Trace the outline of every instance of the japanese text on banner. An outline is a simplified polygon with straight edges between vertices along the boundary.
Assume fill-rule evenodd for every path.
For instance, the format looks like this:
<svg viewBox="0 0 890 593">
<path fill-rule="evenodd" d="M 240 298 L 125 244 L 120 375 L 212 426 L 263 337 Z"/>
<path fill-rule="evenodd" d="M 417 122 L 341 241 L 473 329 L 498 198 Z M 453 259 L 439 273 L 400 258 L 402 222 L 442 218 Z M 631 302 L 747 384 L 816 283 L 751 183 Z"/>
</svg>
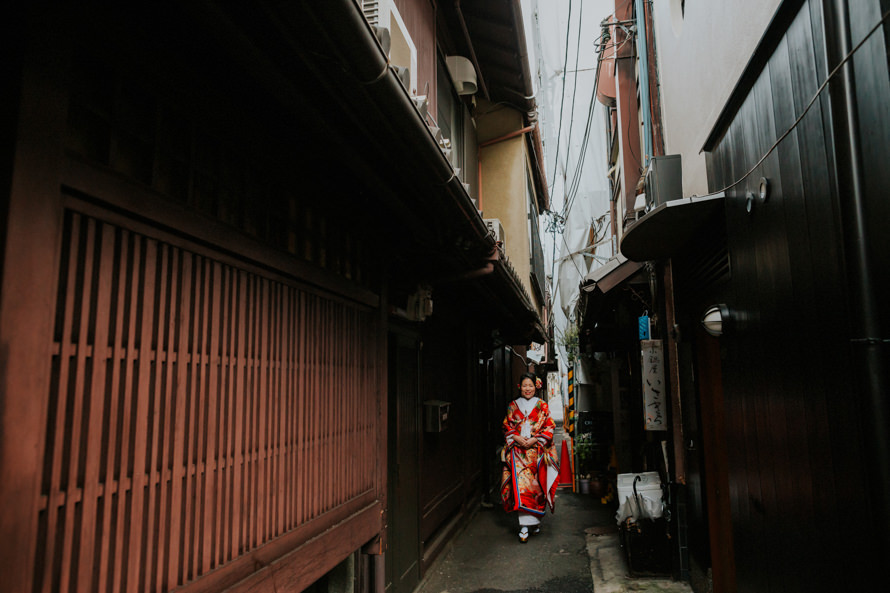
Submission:
<svg viewBox="0 0 890 593">
<path fill-rule="evenodd" d="M 642 354 L 642 387 L 644 403 L 644 430 L 657 431 L 667 430 L 666 401 L 664 379 L 663 345 L 661 340 L 642 340 L 641 344 Z"/>
</svg>

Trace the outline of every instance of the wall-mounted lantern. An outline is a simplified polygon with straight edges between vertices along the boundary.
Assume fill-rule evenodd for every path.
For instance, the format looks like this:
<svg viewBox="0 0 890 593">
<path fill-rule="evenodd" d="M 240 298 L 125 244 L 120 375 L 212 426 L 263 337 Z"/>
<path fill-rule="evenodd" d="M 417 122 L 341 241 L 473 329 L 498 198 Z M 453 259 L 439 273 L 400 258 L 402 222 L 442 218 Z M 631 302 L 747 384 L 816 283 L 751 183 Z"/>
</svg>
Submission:
<svg viewBox="0 0 890 593">
<path fill-rule="evenodd" d="M 713 336 L 718 337 L 722 336 L 729 327 L 731 323 L 730 311 L 727 305 L 721 303 L 710 307 L 705 312 L 702 317 L 701 322 L 706 332 Z"/>
</svg>

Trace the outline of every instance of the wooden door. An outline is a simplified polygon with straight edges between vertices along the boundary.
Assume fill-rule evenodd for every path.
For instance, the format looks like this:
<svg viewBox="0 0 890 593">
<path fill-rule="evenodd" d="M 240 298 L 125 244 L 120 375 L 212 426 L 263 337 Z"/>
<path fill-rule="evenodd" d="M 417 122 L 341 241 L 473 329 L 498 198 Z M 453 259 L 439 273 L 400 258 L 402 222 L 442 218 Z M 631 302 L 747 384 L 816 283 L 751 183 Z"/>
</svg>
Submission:
<svg viewBox="0 0 890 593">
<path fill-rule="evenodd" d="M 419 397 L 419 350 L 417 337 L 403 334 L 391 334 L 389 346 L 390 357 L 389 372 L 389 446 L 387 578 L 387 589 L 394 593 L 404 593 L 412 591 L 420 580 L 419 491 L 420 406 Z"/>
<path fill-rule="evenodd" d="M 696 336 L 696 361 L 702 422 L 701 427 L 703 446 L 705 497 L 707 511 L 714 593 L 731 593 L 735 591 L 735 568 L 730 501 L 727 445 L 725 429 L 725 410 L 723 396 L 720 348 L 719 340 L 706 333 L 699 327 Z"/>
</svg>

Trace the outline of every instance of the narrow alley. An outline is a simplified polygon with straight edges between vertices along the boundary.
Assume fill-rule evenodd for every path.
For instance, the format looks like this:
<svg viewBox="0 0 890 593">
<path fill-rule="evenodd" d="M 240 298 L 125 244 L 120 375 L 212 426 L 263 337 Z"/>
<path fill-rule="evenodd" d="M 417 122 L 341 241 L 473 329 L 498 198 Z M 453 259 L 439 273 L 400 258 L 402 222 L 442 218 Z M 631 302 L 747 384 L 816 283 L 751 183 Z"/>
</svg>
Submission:
<svg viewBox="0 0 890 593">
<path fill-rule="evenodd" d="M 884 560 L 890 556 L 890 268 L 890 166 L 890 0 L 255 0 L 82 4 L 16 1 L 4 14 L 0 182 L 0 593 L 826 593 L 885 590 Z"/>
<path fill-rule="evenodd" d="M 415 593 L 607 593 L 642 592 L 686 593 L 692 591 L 687 583 L 673 580 L 667 575 L 630 578 L 625 551 L 621 546 L 615 517 L 617 504 L 613 502 L 603 504 L 597 495 L 573 492 L 572 487 L 563 487 L 558 491 L 554 513 L 548 513 L 542 522 L 541 531 L 524 544 L 518 541 L 515 515 L 504 512 L 500 505 L 483 504 L 452 542 L 448 549 L 432 566 Z M 565 438 L 560 426 L 556 438 L 559 443 Z"/>
<path fill-rule="evenodd" d="M 585 530 L 595 526 L 606 526 L 611 522 L 610 510 L 588 496 L 571 493 L 570 489 L 559 494 L 555 514 L 547 515 L 542 524 L 541 532 L 524 544 L 518 542 L 515 516 L 504 512 L 499 506 L 480 509 L 440 561 L 435 565 L 416 593 L 442 593 L 537 592 L 588 593 L 593 591 Z"/>
</svg>

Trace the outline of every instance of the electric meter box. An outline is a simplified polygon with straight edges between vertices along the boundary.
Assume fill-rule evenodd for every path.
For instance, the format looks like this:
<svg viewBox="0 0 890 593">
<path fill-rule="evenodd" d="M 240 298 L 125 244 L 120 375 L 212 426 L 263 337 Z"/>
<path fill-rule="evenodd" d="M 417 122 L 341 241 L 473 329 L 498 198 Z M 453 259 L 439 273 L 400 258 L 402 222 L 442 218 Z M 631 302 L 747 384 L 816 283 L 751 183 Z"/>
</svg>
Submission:
<svg viewBox="0 0 890 593">
<path fill-rule="evenodd" d="M 450 402 L 438 400 L 426 400 L 424 403 L 424 426 L 425 432 L 429 432 L 436 433 L 445 431 L 447 429 L 450 406 Z"/>
</svg>

